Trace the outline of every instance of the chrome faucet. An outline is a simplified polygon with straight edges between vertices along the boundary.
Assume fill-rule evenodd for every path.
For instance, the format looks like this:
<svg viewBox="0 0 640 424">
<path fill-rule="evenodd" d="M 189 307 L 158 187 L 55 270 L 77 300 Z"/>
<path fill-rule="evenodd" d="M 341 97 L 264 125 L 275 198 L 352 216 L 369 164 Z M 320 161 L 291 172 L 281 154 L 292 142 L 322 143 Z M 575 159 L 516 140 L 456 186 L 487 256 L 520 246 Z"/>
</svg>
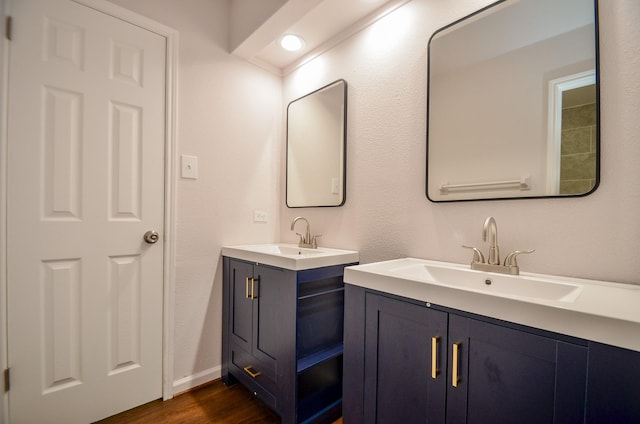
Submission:
<svg viewBox="0 0 640 424">
<path fill-rule="evenodd" d="M 510 253 L 506 257 L 503 265 L 500 264 L 500 259 L 497 232 L 497 225 L 495 219 L 491 216 L 486 219 L 483 227 L 482 236 L 483 241 L 489 242 L 489 252 L 487 261 L 485 262 L 484 256 L 480 250 L 474 247 L 468 246 L 462 246 L 462 247 L 474 250 L 474 255 L 471 264 L 471 269 L 491 272 L 495 272 L 515 275 L 519 275 L 519 269 L 516 258 L 521 254 L 533 253 L 534 250 L 521 251 L 517 250 Z"/>
<path fill-rule="evenodd" d="M 300 238 L 298 246 L 302 248 L 317 248 L 317 237 L 320 237 L 322 235 L 316 235 L 312 236 L 310 232 L 310 225 L 307 219 L 301 216 L 297 216 L 292 222 L 291 226 L 291 230 L 294 231 L 294 228 L 297 221 L 302 220 L 306 223 L 306 231 L 304 235 L 300 234 L 301 233 L 296 233 Z"/>
</svg>

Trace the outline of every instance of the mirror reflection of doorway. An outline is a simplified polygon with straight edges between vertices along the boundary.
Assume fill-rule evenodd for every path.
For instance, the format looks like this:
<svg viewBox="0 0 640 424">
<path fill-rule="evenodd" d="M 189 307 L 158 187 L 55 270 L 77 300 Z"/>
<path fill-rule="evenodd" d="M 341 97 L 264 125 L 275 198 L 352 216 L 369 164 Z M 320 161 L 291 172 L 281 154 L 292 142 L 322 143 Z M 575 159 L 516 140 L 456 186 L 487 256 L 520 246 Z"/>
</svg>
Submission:
<svg viewBox="0 0 640 424">
<path fill-rule="evenodd" d="M 586 193 L 592 189 L 596 182 L 596 93 L 595 84 L 590 84 L 586 86 L 567 90 L 562 93 L 562 116 L 559 193 L 561 195 Z"/>
<path fill-rule="evenodd" d="M 550 193 L 561 195 L 578 195 L 587 193 L 593 190 L 597 182 L 597 146 L 598 142 L 597 125 L 597 93 L 595 77 L 595 71 L 589 71 L 549 81 L 549 123 L 547 188 Z"/>
</svg>

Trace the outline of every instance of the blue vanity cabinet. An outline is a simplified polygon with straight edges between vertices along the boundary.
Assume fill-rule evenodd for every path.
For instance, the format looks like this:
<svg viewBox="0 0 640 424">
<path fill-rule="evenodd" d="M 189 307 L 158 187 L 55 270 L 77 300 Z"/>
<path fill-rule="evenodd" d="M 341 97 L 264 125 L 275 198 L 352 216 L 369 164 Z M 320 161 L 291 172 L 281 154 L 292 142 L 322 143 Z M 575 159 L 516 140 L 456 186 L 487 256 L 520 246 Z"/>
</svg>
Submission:
<svg viewBox="0 0 640 424">
<path fill-rule="evenodd" d="M 368 290 L 346 284 L 345 323 L 344 419 L 350 423 L 512 423 L 554 423 L 563 424 L 584 422 L 585 399 L 587 376 L 587 342 L 441 307 Z"/>
<path fill-rule="evenodd" d="M 590 342 L 589 353 L 589 380 L 587 395 L 586 423 L 590 424 L 609 423 L 640 423 L 640 353 L 630 350 L 594 342 Z"/>
<path fill-rule="evenodd" d="M 238 380 L 271 408 L 278 411 L 282 399 L 278 399 L 278 383 L 282 384 L 287 373 L 291 374 L 292 362 L 291 353 L 282 347 L 295 344 L 295 332 L 294 321 L 290 318 L 295 315 L 295 303 L 285 299 L 293 299 L 295 295 L 295 272 L 268 266 L 254 264 L 243 261 L 224 258 L 224 294 L 223 307 L 225 316 L 223 339 L 223 380 L 230 384 Z"/>
<path fill-rule="evenodd" d="M 223 256 L 223 329 L 222 380 L 229 385 L 240 382 L 280 416 L 283 423 L 310 423 L 331 422 L 341 416 L 342 403 L 344 288 L 343 275 L 346 264 L 298 271 L 289 270 Z"/>
</svg>

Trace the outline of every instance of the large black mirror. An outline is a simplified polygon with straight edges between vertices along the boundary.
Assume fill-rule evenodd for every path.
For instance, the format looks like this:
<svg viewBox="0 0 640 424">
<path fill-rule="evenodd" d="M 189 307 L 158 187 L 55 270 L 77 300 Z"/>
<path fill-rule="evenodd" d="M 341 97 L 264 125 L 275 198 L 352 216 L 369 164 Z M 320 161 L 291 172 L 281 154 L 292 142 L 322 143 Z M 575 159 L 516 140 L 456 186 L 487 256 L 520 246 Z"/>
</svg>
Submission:
<svg viewBox="0 0 640 424">
<path fill-rule="evenodd" d="M 288 207 L 305 207 L 342 206 L 345 201 L 346 177 L 346 128 L 347 106 L 347 83 L 343 80 L 339 80 L 289 103 L 287 110 L 287 146 L 286 169 L 286 203 Z"/>
<path fill-rule="evenodd" d="M 428 86 L 427 197 L 434 202 L 465 200 L 550 197 L 555 196 L 582 196 L 593 192 L 599 184 L 599 94 L 597 48 L 597 2 L 593 0 L 501 0 L 437 31 L 429 42 Z"/>
</svg>

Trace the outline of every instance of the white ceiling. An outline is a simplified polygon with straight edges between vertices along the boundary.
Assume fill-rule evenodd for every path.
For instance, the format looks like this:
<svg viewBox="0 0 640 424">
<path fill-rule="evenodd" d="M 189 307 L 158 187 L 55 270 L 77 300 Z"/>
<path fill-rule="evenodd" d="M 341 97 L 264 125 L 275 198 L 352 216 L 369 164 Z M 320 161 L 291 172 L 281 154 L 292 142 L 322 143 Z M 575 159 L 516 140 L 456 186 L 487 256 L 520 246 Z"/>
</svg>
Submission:
<svg viewBox="0 0 640 424">
<path fill-rule="evenodd" d="M 383 16 L 409 0 L 231 0 L 231 22 L 230 51 L 234 54 L 279 74 L 285 75 L 309 58 L 329 48 Z M 284 33 L 293 33 L 301 36 L 305 42 L 305 47 L 299 52 L 287 52 L 279 47 L 278 40 Z"/>
</svg>

